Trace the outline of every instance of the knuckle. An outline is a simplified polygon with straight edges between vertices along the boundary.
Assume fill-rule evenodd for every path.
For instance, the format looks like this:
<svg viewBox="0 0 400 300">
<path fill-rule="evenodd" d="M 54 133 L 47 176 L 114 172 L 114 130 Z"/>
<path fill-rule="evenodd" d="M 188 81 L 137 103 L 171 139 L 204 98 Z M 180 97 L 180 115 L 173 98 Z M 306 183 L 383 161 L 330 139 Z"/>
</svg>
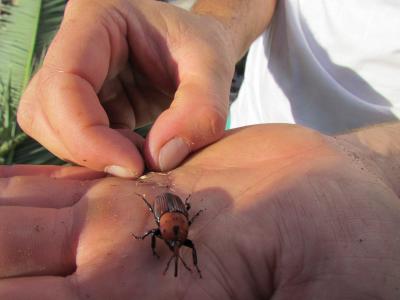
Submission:
<svg viewBox="0 0 400 300">
<path fill-rule="evenodd" d="M 208 119 L 209 126 L 210 132 L 213 136 L 219 136 L 222 132 L 225 126 L 225 117 L 221 112 L 214 110 L 213 113 L 211 113 Z"/>
<path fill-rule="evenodd" d="M 34 121 L 34 115 L 35 107 L 34 109 L 35 104 L 31 102 L 27 96 L 23 96 L 21 99 L 17 112 L 17 121 L 22 130 L 23 130 L 27 133 L 31 133 Z"/>
<path fill-rule="evenodd" d="M 41 69 L 33 78 L 29 84 L 26 90 L 22 96 L 17 110 L 17 121 L 21 129 L 26 133 L 34 137 L 36 137 L 38 129 L 36 127 L 42 122 L 38 121 L 43 117 L 40 112 L 41 107 L 39 102 L 43 97 L 42 88 L 42 84 L 43 78 Z"/>
<path fill-rule="evenodd" d="M 204 112 L 200 111 L 200 113 L 203 117 L 203 126 L 204 138 L 208 141 L 218 139 L 222 134 L 224 130 L 227 111 L 223 105 L 216 105 L 218 106 L 213 106 L 206 108 Z"/>
</svg>

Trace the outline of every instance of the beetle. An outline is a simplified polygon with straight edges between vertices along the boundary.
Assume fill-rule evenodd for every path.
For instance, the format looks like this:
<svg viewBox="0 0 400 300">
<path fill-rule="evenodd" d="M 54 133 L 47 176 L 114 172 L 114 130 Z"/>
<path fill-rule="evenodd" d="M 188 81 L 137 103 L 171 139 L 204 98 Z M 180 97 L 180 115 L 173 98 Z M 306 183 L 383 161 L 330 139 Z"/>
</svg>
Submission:
<svg viewBox="0 0 400 300">
<path fill-rule="evenodd" d="M 179 253 L 182 246 L 186 246 L 192 250 L 192 255 L 193 263 L 201 279 L 203 277 L 198 266 L 197 252 L 194 243 L 188 238 L 189 229 L 193 222 L 200 214 L 204 210 L 199 210 L 190 220 L 188 212 L 191 207 L 189 201 L 191 194 L 186 198 L 184 202 L 175 194 L 167 192 L 157 196 L 152 206 L 146 198 L 140 194 L 136 194 L 141 197 L 154 217 L 157 227 L 144 233 L 142 236 L 137 236 L 132 233 L 136 240 L 144 240 L 147 236 L 151 235 L 151 247 L 153 255 L 159 258 L 159 256 L 156 252 L 156 238 L 162 239 L 173 253 L 168 262 L 163 274 L 165 275 L 169 268 L 171 262 L 175 257 L 175 269 L 174 276 L 177 277 L 178 273 L 178 260 L 181 260 L 185 268 L 192 271 L 181 257 Z"/>
</svg>

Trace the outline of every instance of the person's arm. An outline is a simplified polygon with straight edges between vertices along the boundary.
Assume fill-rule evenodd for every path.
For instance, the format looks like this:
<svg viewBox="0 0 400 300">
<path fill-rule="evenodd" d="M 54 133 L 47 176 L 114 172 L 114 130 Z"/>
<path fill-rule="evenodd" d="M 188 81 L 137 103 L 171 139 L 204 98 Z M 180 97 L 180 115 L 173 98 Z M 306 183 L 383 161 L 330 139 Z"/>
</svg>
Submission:
<svg viewBox="0 0 400 300">
<path fill-rule="evenodd" d="M 215 18 L 225 27 L 231 38 L 236 57 L 238 60 L 242 56 L 257 36 L 269 25 L 275 9 L 276 4 L 276 0 L 223 0 L 219 1 L 211 0 L 198 0 L 191 10 L 196 14 L 205 15 Z"/>
</svg>

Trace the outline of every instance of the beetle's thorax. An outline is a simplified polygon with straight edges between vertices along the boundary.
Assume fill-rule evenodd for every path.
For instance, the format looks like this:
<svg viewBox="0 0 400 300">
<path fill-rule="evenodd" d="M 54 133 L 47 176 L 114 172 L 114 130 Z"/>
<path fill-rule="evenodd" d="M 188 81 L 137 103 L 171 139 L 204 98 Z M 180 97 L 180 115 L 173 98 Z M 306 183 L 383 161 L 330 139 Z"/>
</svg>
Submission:
<svg viewBox="0 0 400 300">
<path fill-rule="evenodd" d="M 170 212 L 162 215 L 159 222 L 159 228 L 163 239 L 169 241 L 179 241 L 183 242 L 187 239 L 189 226 L 187 217 L 183 214 L 179 212 Z"/>
</svg>

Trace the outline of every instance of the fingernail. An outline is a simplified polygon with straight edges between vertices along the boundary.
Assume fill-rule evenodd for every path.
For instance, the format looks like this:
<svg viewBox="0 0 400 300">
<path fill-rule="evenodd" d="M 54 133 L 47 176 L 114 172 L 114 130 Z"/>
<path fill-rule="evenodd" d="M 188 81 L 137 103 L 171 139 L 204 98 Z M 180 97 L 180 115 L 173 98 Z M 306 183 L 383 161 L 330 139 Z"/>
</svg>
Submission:
<svg viewBox="0 0 400 300">
<path fill-rule="evenodd" d="M 182 138 L 177 137 L 171 140 L 162 147 L 159 154 L 159 166 L 161 171 L 167 171 L 172 169 L 179 165 L 179 163 L 190 153 L 189 147 Z"/>
<path fill-rule="evenodd" d="M 119 177 L 126 178 L 135 178 L 139 175 L 137 173 L 133 171 L 123 167 L 115 165 L 113 165 L 105 167 L 104 171 L 109 174 Z"/>
</svg>

